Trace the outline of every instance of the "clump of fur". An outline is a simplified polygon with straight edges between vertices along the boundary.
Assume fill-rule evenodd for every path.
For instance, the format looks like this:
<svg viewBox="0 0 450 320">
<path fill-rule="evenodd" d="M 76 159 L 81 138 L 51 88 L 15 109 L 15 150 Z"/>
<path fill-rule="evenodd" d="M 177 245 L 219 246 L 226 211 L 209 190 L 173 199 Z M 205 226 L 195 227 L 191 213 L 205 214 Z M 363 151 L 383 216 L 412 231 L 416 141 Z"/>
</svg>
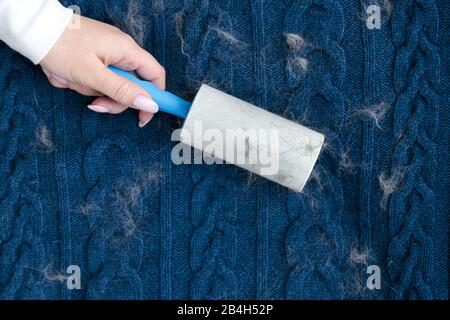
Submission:
<svg viewBox="0 0 450 320">
<path fill-rule="evenodd" d="M 114 24 L 132 37 L 140 46 L 144 46 L 145 32 L 146 26 L 148 22 L 141 13 L 143 8 L 141 0 L 129 0 L 127 5 L 125 18 L 117 18 L 118 15 L 122 16 L 123 12 L 117 12 L 118 8 L 108 6 L 106 10 L 110 18 Z"/>
<path fill-rule="evenodd" d="M 285 33 L 286 42 L 289 49 L 293 54 L 289 55 L 286 67 L 290 75 L 295 78 L 299 78 L 303 76 L 308 70 L 309 62 L 302 54 L 306 47 L 306 43 L 303 37 L 297 34 L 291 33 Z"/>
<path fill-rule="evenodd" d="M 175 26 L 176 33 L 180 41 L 181 45 L 181 53 L 189 59 L 190 59 L 189 55 L 187 54 L 186 47 L 184 39 L 183 30 L 183 25 L 185 17 L 185 13 L 183 9 L 182 11 L 177 12 L 174 16 Z"/>
<path fill-rule="evenodd" d="M 43 275 L 46 280 L 52 282 L 59 282 L 63 283 L 64 282 L 68 279 L 68 275 L 65 274 L 61 272 L 56 272 L 56 273 L 51 271 L 52 267 L 52 265 L 51 263 L 47 265 L 42 272 Z"/>
<path fill-rule="evenodd" d="M 145 27 L 147 22 L 144 18 L 140 13 L 142 10 L 142 5 L 140 0 L 128 0 L 128 7 L 127 14 L 124 21 L 125 28 L 127 31 L 139 45 L 143 46 L 145 35 Z"/>
<path fill-rule="evenodd" d="M 341 154 L 340 156 L 339 163 L 340 168 L 344 171 L 351 173 L 354 171 L 355 166 L 349 156 L 350 150 L 349 148 L 346 148 Z"/>
<path fill-rule="evenodd" d="M 349 257 L 349 261 L 353 263 L 367 265 L 370 259 L 369 252 L 368 248 L 364 248 L 362 251 L 357 249 L 358 248 L 352 248 L 350 251 Z"/>
<path fill-rule="evenodd" d="M 382 200 L 381 205 L 383 209 L 386 209 L 390 195 L 394 193 L 394 192 L 398 190 L 403 180 L 405 172 L 405 168 L 397 168 L 390 177 L 385 172 L 381 173 L 378 177 L 380 187 L 382 191 Z"/>
<path fill-rule="evenodd" d="M 218 27 L 211 27 L 204 36 L 206 37 L 210 32 L 214 32 L 227 44 L 228 44 L 226 52 L 227 56 L 228 55 L 227 59 L 231 59 L 231 55 L 235 52 L 239 51 L 236 49 L 241 49 L 247 45 L 244 42 L 240 40 L 231 32 L 227 30 L 222 29 Z M 190 57 L 186 49 L 186 44 L 184 38 L 184 23 L 186 15 L 184 10 L 175 13 L 173 17 L 175 28 L 176 33 L 180 41 L 181 50 L 182 54 L 186 56 L 190 62 Z M 242 52 L 239 53 L 242 54 Z"/>
<path fill-rule="evenodd" d="M 35 136 L 36 134 L 36 139 L 37 147 L 42 151 L 49 153 L 53 151 L 54 149 L 54 144 L 51 137 L 51 133 L 49 129 L 44 125 L 39 125 L 36 129 Z"/>
<path fill-rule="evenodd" d="M 219 36 L 222 39 L 227 43 L 235 47 L 241 47 L 245 46 L 245 43 L 238 39 L 230 32 L 223 30 L 220 29 L 216 27 L 212 28 L 212 31 L 216 32 Z"/>
<path fill-rule="evenodd" d="M 305 42 L 304 38 L 300 35 L 293 33 L 285 33 L 284 35 L 286 39 L 289 49 L 294 50 L 298 50 L 305 46 Z"/>
<path fill-rule="evenodd" d="M 250 172 L 247 173 L 246 187 L 249 188 L 257 182 L 258 177 L 259 176 L 254 173 Z"/>
<path fill-rule="evenodd" d="M 123 238 L 119 237 L 115 240 L 119 246 L 121 239 L 129 237 L 135 233 L 139 225 L 138 217 L 136 217 L 136 209 L 142 206 L 142 201 L 151 189 L 152 190 L 159 180 L 160 174 L 158 171 L 152 170 L 147 171 L 141 171 L 132 178 L 128 177 L 121 178 L 114 184 L 109 193 L 107 201 L 110 203 L 109 207 L 114 208 L 114 212 L 112 218 L 115 224 L 122 234 Z M 92 215 L 102 211 L 104 206 L 102 203 L 91 202 L 80 205 L 80 212 L 85 215 Z"/>
<path fill-rule="evenodd" d="M 381 102 L 381 103 L 370 105 L 372 106 L 363 107 L 356 110 L 355 110 L 351 116 L 352 117 L 358 116 L 359 117 L 372 119 L 375 125 L 378 129 L 382 129 L 381 124 L 381 122 L 384 117 L 391 107 L 391 105 L 385 102 Z"/>
</svg>

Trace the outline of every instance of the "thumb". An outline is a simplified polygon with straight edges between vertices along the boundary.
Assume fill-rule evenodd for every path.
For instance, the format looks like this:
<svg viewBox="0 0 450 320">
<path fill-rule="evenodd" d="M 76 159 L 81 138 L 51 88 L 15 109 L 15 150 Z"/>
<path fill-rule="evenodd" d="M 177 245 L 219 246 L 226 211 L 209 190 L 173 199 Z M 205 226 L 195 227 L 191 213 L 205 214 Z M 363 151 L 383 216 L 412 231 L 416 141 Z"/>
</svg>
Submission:
<svg viewBox="0 0 450 320">
<path fill-rule="evenodd" d="M 102 65 L 95 74 L 93 78 L 92 88 L 98 91 L 119 103 L 120 105 L 129 106 L 135 109 L 150 113 L 156 113 L 159 109 L 157 104 L 145 90 L 131 81 L 114 73 L 106 67 Z"/>
</svg>

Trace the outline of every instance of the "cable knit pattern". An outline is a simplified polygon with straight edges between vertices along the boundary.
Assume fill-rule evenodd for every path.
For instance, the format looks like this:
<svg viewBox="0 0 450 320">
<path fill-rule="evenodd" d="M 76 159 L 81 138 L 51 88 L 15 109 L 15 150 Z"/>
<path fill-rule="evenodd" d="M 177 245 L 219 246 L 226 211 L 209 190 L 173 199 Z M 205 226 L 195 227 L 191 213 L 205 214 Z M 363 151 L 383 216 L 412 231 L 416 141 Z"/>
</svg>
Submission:
<svg viewBox="0 0 450 320">
<path fill-rule="evenodd" d="M 302 193 L 297 193 L 234 166 L 223 164 L 176 164 L 171 160 L 178 141 L 172 141 L 172 131 L 183 125 L 183 120 L 160 111 L 145 128 L 138 128 L 138 111 L 131 108 L 120 114 L 99 114 L 85 107 L 94 100 L 71 91 L 53 88 L 40 69 L 0 42 L 0 299 L 229 299 L 448 299 L 449 173 L 448 168 L 450 112 L 446 107 L 450 98 L 450 2 L 433 0 L 149 0 L 60 0 L 65 6 L 78 5 L 83 16 L 116 26 L 133 36 L 166 69 L 167 90 L 192 101 L 203 83 L 325 134 L 325 145 Z M 68 266 L 79 266 L 81 288 L 67 286 Z M 367 270 L 368 264 L 380 267 L 380 289 L 372 287 Z M 371 5 L 380 5 L 381 22 L 377 23 L 378 8 Z"/>
<path fill-rule="evenodd" d="M 231 17 L 227 11 L 230 5 L 230 0 L 223 1 L 211 0 L 186 0 L 185 7 L 184 41 L 186 53 L 189 58 L 186 74 L 190 86 L 192 90 L 197 90 L 202 83 L 212 83 L 217 85 L 224 90 L 230 90 L 232 81 L 231 64 L 231 55 L 232 49 L 230 45 L 224 43 L 224 39 L 220 36 L 222 32 L 231 32 Z M 223 76 L 224 72 L 228 72 L 226 77 Z"/>
<path fill-rule="evenodd" d="M 436 212 L 436 198 L 432 189 L 435 172 L 437 151 L 434 139 L 437 127 L 439 103 L 439 99 L 436 92 L 438 88 L 440 59 L 437 46 L 438 36 L 438 12 L 434 1 L 424 0 L 403 0 L 394 2 L 392 21 L 392 32 L 397 52 L 395 64 L 394 83 L 398 98 L 395 106 L 394 123 L 394 132 L 396 140 L 391 162 L 392 175 L 398 170 L 405 170 L 404 178 L 398 191 L 391 196 L 389 207 L 389 229 L 392 235 L 388 252 L 389 272 L 393 286 L 393 296 L 397 299 L 409 298 L 432 299 L 430 283 L 432 268 L 433 244 L 430 236 L 433 218 Z"/>
<path fill-rule="evenodd" d="M 141 263 L 143 251 L 143 239 L 140 231 L 136 229 L 143 212 L 142 198 L 137 199 L 138 204 L 130 204 L 123 193 L 129 189 L 131 180 L 140 162 L 137 146 L 133 140 L 125 135 L 118 134 L 106 138 L 96 134 L 91 122 L 95 120 L 101 121 L 97 115 L 87 110 L 83 120 L 83 134 L 85 139 L 90 142 L 84 158 L 84 176 L 89 187 L 89 191 L 86 202 L 90 233 L 87 249 L 88 264 L 90 277 L 87 298 L 103 298 L 140 299 L 142 295 L 142 287 L 141 280 L 137 272 Z M 117 157 L 122 160 L 117 169 L 106 165 L 109 160 Z"/>
<path fill-rule="evenodd" d="M 236 203 L 232 201 L 226 201 L 220 196 L 234 189 L 234 184 L 230 177 L 223 176 L 223 170 L 204 170 L 198 169 L 193 175 L 193 179 L 196 185 L 192 198 L 192 222 L 195 229 L 191 244 L 191 267 L 195 274 L 192 282 L 191 295 L 193 299 L 237 299 L 237 280 L 233 268 L 235 267 L 237 246 L 236 242 L 237 236 L 234 224 L 236 219 Z"/>
<path fill-rule="evenodd" d="M 288 44 L 287 83 L 293 94 L 288 104 L 288 111 L 302 117 L 306 116 L 307 125 L 316 127 L 326 135 L 326 140 L 330 147 L 323 152 L 315 170 L 321 181 L 312 179 L 305 188 L 303 196 L 296 193 L 290 193 L 288 197 L 288 205 L 290 224 L 286 239 L 286 248 L 287 260 L 291 270 L 287 284 L 287 298 L 294 299 L 314 298 L 302 289 L 306 286 L 316 286 L 315 294 L 327 299 L 336 299 L 343 298 L 343 277 L 340 269 L 343 257 L 343 234 L 339 223 L 343 208 L 343 196 L 337 157 L 342 151 L 339 134 L 344 118 L 344 98 L 339 89 L 344 78 L 346 63 L 344 53 L 340 45 L 344 29 L 343 13 L 339 1 L 317 0 L 311 1 L 287 1 L 288 9 L 285 21 L 285 34 Z M 307 70 L 292 69 L 291 61 L 302 61 L 308 66 Z"/>
<path fill-rule="evenodd" d="M 32 107 L 33 103 L 29 96 L 22 93 L 23 80 L 28 74 L 26 67 L 9 54 L 9 59 L 4 59 L 2 63 L 9 67 L 8 74 L 7 86 L 1 97 L 0 108 L 0 216 L 0 299 L 43 298 L 42 276 L 38 272 L 43 269 L 42 222 L 43 213 L 38 192 L 39 182 L 35 152 L 33 144 L 34 138 L 34 131 L 37 125 L 37 118 Z"/>
<path fill-rule="evenodd" d="M 195 229 L 191 244 L 191 266 L 194 276 L 191 285 L 191 297 L 195 299 L 235 299 L 237 295 L 237 281 L 234 271 L 236 256 L 236 231 L 234 225 L 236 218 L 236 199 L 233 195 L 237 191 L 232 178 L 228 176 L 227 169 L 220 165 L 194 165 L 193 172 L 193 180 L 196 185 L 192 195 L 192 222 Z M 229 31 L 231 27 L 231 21 L 228 12 L 230 1 L 188 0 L 186 6 L 184 29 L 186 52 L 189 58 L 186 74 L 194 92 L 198 88 L 198 84 L 204 82 L 208 83 L 212 82 L 219 85 L 221 89 L 230 92 L 232 72 L 228 54 L 218 31 Z"/>
</svg>

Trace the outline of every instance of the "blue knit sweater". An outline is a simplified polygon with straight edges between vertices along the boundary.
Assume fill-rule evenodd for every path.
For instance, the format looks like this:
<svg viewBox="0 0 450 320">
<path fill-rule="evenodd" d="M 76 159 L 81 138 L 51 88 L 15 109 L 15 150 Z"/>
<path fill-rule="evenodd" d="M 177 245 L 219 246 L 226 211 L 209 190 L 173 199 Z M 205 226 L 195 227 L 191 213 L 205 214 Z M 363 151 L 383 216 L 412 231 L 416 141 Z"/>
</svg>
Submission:
<svg viewBox="0 0 450 320">
<path fill-rule="evenodd" d="M 228 165 L 174 165 L 171 161 L 171 133 L 181 122 L 170 115 L 158 114 L 148 127 L 138 129 L 135 110 L 118 115 L 97 114 L 85 108 L 91 98 L 51 87 L 40 70 L 1 43 L 0 60 L 0 298 L 65 299 L 448 299 L 449 165 L 450 2 L 443 0 L 356 1 L 352 0 L 170 0 L 134 1 L 116 0 L 66 0 L 64 5 L 78 4 L 82 15 L 114 24 L 131 34 L 167 68 L 169 90 L 191 100 L 203 82 L 326 134 L 326 146 L 302 195 Z M 80 266 L 81 288 L 72 290 L 66 286 L 67 266 Z M 381 28 L 368 28 L 366 8 L 378 2 L 381 15 Z M 378 265 L 381 277 L 380 289 L 367 287 L 368 266 Z"/>
</svg>

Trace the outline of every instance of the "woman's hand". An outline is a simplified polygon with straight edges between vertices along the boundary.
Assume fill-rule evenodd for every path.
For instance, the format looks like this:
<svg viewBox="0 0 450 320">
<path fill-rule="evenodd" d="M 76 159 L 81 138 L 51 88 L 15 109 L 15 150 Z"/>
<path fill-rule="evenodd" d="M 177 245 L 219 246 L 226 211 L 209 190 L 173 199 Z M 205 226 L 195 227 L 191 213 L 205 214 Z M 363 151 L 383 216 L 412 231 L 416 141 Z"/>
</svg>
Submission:
<svg viewBox="0 0 450 320">
<path fill-rule="evenodd" d="M 74 15 L 73 19 L 81 19 L 80 28 L 67 28 L 52 49 L 40 63 L 51 84 L 58 88 L 69 88 L 87 96 L 101 96 L 88 106 L 93 111 L 105 113 L 120 113 L 129 107 L 139 110 L 139 126 L 144 127 L 158 110 L 158 106 L 147 92 L 139 86 L 107 69 L 107 66 L 112 65 L 124 70 L 135 71 L 141 78 L 150 81 L 160 89 L 165 90 L 165 70 L 156 60 L 153 56 L 143 49 L 128 35 L 113 26 L 91 19 Z"/>
</svg>

